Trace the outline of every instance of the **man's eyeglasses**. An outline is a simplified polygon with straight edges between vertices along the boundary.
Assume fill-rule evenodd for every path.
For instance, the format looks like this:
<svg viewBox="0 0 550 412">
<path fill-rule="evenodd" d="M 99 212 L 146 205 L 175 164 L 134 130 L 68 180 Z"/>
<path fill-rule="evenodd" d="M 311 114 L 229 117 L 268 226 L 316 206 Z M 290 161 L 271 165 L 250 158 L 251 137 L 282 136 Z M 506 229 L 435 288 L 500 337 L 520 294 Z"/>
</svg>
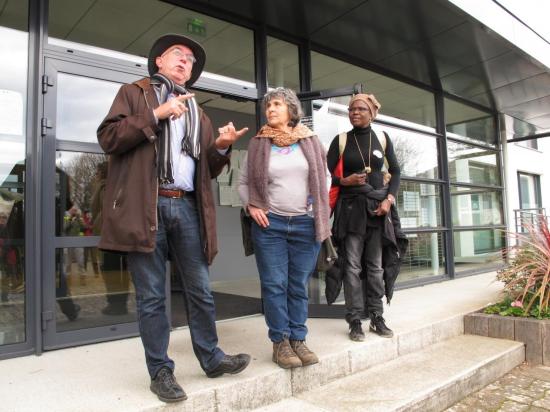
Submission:
<svg viewBox="0 0 550 412">
<path fill-rule="evenodd" d="M 359 107 L 356 107 L 352 108 L 348 108 L 348 112 L 351 113 L 355 112 L 357 111 L 362 113 L 368 111 L 370 112 L 370 110 L 369 108 Z"/>
<path fill-rule="evenodd" d="M 180 59 L 182 58 L 186 60 L 188 63 L 192 63 L 193 65 L 196 61 L 196 59 L 192 54 L 188 54 L 184 53 L 181 49 L 175 48 L 171 50 L 166 53 L 171 53 Z"/>
</svg>

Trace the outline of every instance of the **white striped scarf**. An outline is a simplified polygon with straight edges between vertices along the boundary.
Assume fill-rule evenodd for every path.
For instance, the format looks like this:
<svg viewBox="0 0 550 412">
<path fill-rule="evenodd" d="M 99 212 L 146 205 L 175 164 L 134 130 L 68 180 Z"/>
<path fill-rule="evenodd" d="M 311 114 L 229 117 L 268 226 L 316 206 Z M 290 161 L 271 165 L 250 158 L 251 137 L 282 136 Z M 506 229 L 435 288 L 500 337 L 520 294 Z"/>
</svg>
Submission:
<svg viewBox="0 0 550 412">
<path fill-rule="evenodd" d="M 188 109 L 185 113 L 185 135 L 182 141 L 182 151 L 197 160 L 200 154 L 200 126 L 198 106 L 194 97 L 185 101 Z M 158 176 L 160 184 L 169 184 L 174 182 L 172 169 L 171 148 L 171 132 L 170 117 L 159 121 L 162 130 L 160 135 L 159 142 L 157 162 Z M 184 87 L 176 84 L 172 80 L 159 73 L 155 73 L 151 78 L 151 84 L 159 88 L 159 103 L 162 104 L 166 102 L 169 95 L 173 93 L 177 95 L 187 94 L 188 92 Z"/>
</svg>

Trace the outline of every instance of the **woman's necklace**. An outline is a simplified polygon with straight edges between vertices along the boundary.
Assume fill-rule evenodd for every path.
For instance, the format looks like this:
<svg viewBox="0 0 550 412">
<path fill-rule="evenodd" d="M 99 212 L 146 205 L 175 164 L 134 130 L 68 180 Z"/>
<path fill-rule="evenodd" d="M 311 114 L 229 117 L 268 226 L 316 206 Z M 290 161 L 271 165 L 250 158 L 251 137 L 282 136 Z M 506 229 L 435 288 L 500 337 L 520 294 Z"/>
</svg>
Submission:
<svg viewBox="0 0 550 412">
<path fill-rule="evenodd" d="M 368 174 L 371 172 L 370 161 L 370 156 L 372 140 L 372 131 L 369 131 L 369 147 L 368 156 L 369 154 L 368 161 L 368 166 L 365 162 L 365 160 L 357 140 L 355 133 L 353 131 L 353 135 L 363 163 L 364 167 L 364 172 Z"/>
</svg>

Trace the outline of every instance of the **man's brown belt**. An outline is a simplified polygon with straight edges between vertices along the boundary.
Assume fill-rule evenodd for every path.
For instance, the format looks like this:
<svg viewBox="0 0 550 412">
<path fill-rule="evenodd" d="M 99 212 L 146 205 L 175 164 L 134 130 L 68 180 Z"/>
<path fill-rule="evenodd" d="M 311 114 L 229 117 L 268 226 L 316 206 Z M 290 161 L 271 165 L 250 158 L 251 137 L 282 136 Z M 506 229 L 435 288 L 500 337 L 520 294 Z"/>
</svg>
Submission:
<svg viewBox="0 0 550 412">
<path fill-rule="evenodd" d="M 186 191 L 175 189 L 169 189 L 159 188 L 158 193 L 159 196 L 171 198 L 182 198 L 188 196 L 192 196 L 194 195 L 194 191 Z"/>
</svg>

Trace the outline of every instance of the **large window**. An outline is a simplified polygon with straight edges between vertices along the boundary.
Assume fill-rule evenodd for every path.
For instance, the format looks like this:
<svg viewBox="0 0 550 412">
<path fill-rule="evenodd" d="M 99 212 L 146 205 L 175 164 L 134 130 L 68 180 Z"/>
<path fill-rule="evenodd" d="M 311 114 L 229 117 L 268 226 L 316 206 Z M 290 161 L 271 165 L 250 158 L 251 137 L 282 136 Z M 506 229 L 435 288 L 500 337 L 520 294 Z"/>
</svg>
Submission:
<svg viewBox="0 0 550 412">
<path fill-rule="evenodd" d="M 449 137 L 455 137 L 480 143 L 492 145 L 496 145 L 496 134 L 495 119 L 493 115 L 479 110 L 470 106 L 446 98 L 444 101 L 445 111 L 446 129 Z"/>
<path fill-rule="evenodd" d="M 317 52 L 311 51 L 312 87 L 315 90 L 351 86 L 356 83 L 362 83 L 366 92 L 374 94 L 380 102 L 382 106 L 380 113 L 388 116 L 435 128 L 435 103 L 433 94 L 429 92 L 379 74 L 324 55 Z"/>
<path fill-rule="evenodd" d="M 485 185 L 501 185 L 500 172 L 497 163 L 497 152 L 491 149 L 483 149 L 463 143 L 448 141 L 448 150 L 449 172 L 451 182 Z"/>
<path fill-rule="evenodd" d="M 296 91 L 300 90 L 299 58 L 297 46 L 293 44 L 267 36 L 267 63 L 268 87 L 287 87 Z"/>
<path fill-rule="evenodd" d="M 167 33 L 179 33 L 191 37 L 203 45 L 207 55 L 205 71 L 216 74 L 253 83 L 255 79 L 254 62 L 254 44 L 252 31 L 218 19 L 195 12 L 159 0 L 141 0 L 130 4 L 124 0 L 88 2 L 65 0 L 49 0 L 49 44 L 65 45 L 67 41 L 73 43 L 73 47 L 79 48 L 83 45 L 93 46 L 137 56 L 147 57 L 152 43 L 160 36 Z"/>
<path fill-rule="evenodd" d="M 24 220 L 26 169 L 25 160 L 26 144 L 27 82 L 28 58 L 28 28 L 27 24 L 28 7 L 26 1 L 4 1 L 0 9 L 0 83 L 0 169 L 0 345 L 20 343 L 26 341 L 26 313 L 25 309 L 26 283 L 26 276 L 24 268 L 25 230 Z"/>
<path fill-rule="evenodd" d="M 502 181 L 495 123 L 495 117 L 491 114 L 449 99 L 445 99 L 445 115 L 448 140 L 447 144 L 448 164 L 451 187 L 451 209 L 452 223 L 455 228 L 453 234 L 455 269 L 457 273 L 468 271 L 479 271 L 503 261 L 502 247 L 505 248 Z"/>
</svg>

